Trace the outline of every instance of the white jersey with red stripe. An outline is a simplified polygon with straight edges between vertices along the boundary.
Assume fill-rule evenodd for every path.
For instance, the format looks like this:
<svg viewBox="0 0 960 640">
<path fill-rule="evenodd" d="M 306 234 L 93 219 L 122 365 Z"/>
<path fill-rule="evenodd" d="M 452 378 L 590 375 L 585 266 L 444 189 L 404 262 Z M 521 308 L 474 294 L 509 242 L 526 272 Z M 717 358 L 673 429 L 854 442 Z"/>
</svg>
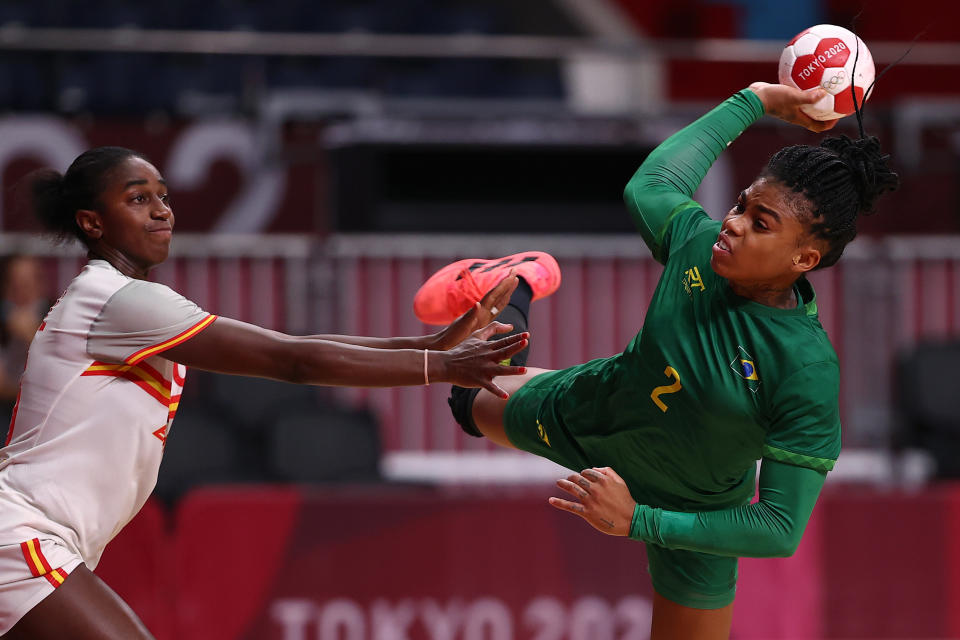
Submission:
<svg viewBox="0 0 960 640">
<path fill-rule="evenodd" d="M 187 368 L 161 357 L 163 351 L 190 338 L 211 324 L 215 318 L 164 285 L 126 277 L 104 260 L 91 260 L 45 317 L 30 347 L 19 396 L 4 447 L 0 451 L 0 546 L 21 544 L 32 539 L 51 539 L 80 557 L 91 570 L 96 567 L 104 547 L 141 508 L 155 485 L 163 449 L 179 399 Z"/>
</svg>

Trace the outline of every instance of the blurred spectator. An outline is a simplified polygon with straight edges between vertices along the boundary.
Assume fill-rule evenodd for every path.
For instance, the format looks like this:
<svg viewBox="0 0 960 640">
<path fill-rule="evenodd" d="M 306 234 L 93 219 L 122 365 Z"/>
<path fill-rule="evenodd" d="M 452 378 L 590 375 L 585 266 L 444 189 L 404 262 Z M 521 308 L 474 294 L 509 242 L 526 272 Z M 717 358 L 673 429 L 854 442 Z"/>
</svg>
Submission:
<svg viewBox="0 0 960 640">
<path fill-rule="evenodd" d="M 4 419 L 10 415 L 16 400 L 20 377 L 23 371 L 29 346 L 50 305 L 50 300 L 45 297 L 39 262 L 33 256 L 15 256 L 8 257 L 2 266 L 2 285 L 0 289 L 0 353 L 0 410 Z"/>
</svg>

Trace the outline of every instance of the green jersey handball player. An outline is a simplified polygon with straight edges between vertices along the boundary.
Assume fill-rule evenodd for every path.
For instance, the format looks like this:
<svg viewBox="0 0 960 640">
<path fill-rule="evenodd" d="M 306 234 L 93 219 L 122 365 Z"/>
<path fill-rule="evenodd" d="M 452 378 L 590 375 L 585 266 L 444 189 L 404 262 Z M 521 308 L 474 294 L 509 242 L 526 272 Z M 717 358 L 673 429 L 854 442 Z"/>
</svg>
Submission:
<svg viewBox="0 0 960 640">
<path fill-rule="evenodd" d="M 840 453 L 839 361 L 818 319 L 816 295 L 805 274 L 835 264 L 856 232 L 857 216 L 871 212 L 879 195 L 899 185 L 875 137 L 828 137 L 816 146 L 792 146 L 777 151 L 720 222 L 711 219 L 691 197 L 719 153 L 765 113 L 820 133 L 836 123 L 813 120 L 800 109 L 822 98 L 822 92 L 755 82 L 664 142 L 650 154 L 626 187 L 624 198 L 645 243 L 664 269 L 640 331 L 623 353 L 559 371 L 534 370 L 499 382 L 512 395 L 506 400 L 484 390 L 453 388 L 449 404 L 464 431 L 550 459 L 576 472 L 557 484 L 574 499 L 550 498 L 553 506 L 579 515 L 601 531 L 645 542 L 654 590 L 653 640 L 729 637 L 738 557 L 789 556 L 795 551 L 826 477 Z M 551 294 L 560 283 L 559 267 L 547 254 L 532 252 L 498 260 L 463 260 L 437 273 L 418 291 L 414 309 L 426 322 L 445 323 L 479 298 L 477 294 L 511 271 L 521 280 L 500 319 L 525 332 L 530 301 Z M 762 459 L 758 501 L 754 503 L 756 461 Z M 513 356 L 512 365 L 525 364 L 526 351 Z"/>
</svg>

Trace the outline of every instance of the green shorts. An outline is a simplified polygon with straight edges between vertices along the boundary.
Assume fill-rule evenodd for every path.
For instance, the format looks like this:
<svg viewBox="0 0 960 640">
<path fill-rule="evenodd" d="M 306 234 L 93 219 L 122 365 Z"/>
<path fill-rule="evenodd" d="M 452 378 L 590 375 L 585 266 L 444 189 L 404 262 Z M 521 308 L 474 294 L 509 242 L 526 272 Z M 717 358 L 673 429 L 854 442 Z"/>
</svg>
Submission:
<svg viewBox="0 0 960 640">
<path fill-rule="evenodd" d="M 654 588 L 664 598 L 684 606 L 701 609 L 720 609 L 734 601 L 737 576 L 737 558 L 683 550 L 673 550 L 647 543 L 648 568 Z M 557 390 L 553 376 L 548 373 L 534 377 L 510 396 L 504 415 L 504 426 L 507 437 L 517 448 L 551 460 L 560 465 L 577 472 L 596 465 L 566 430 L 554 412 L 552 396 Z M 643 488 L 630 486 L 631 493 L 636 500 L 660 508 L 654 499 L 645 499 Z"/>
</svg>

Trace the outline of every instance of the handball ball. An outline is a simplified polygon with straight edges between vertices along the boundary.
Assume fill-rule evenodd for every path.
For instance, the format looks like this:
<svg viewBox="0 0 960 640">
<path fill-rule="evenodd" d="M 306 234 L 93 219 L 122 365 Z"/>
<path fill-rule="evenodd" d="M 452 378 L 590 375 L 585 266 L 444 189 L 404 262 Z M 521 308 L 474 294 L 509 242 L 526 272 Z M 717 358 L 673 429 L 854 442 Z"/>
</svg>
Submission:
<svg viewBox="0 0 960 640">
<path fill-rule="evenodd" d="M 793 38 L 781 54 L 779 65 L 779 83 L 806 90 L 821 87 L 829 93 L 816 103 L 800 107 L 803 111 L 816 120 L 831 120 L 852 114 L 855 110 L 850 88 L 852 81 L 859 106 L 870 96 L 868 90 L 875 77 L 875 68 L 872 56 L 863 41 L 849 30 L 835 25 L 821 24 L 806 29 Z"/>
</svg>

